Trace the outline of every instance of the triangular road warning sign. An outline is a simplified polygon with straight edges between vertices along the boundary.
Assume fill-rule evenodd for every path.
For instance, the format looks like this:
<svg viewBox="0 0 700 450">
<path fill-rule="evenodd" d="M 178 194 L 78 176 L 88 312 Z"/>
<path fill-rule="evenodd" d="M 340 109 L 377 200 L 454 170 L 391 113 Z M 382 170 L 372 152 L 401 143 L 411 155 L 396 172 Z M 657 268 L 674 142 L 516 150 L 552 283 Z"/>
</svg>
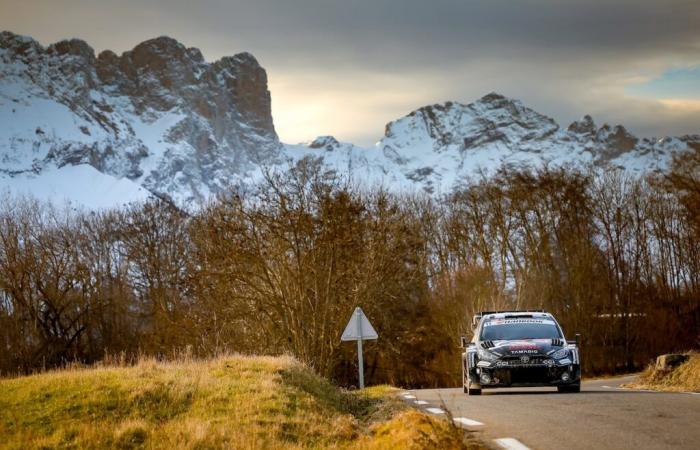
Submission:
<svg viewBox="0 0 700 450">
<path fill-rule="evenodd" d="M 373 340 L 379 338 L 377 333 L 360 307 L 357 307 L 349 321 L 341 337 L 342 341 Z"/>
</svg>

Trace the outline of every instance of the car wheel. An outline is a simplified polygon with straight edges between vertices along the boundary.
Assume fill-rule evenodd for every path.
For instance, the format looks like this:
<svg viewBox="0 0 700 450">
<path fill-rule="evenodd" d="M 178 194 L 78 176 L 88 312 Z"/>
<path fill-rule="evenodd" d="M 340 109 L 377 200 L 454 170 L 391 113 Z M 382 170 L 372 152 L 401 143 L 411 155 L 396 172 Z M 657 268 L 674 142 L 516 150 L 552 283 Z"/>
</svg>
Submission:
<svg viewBox="0 0 700 450">
<path fill-rule="evenodd" d="M 470 380 L 469 382 L 469 378 L 467 374 L 467 371 L 464 360 L 463 363 L 463 392 L 468 395 Z"/>
<path fill-rule="evenodd" d="M 580 383 L 575 385 L 558 386 L 558 392 L 565 393 L 579 393 L 580 391 Z"/>
<path fill-rule="evenodd" d="M 471 396 L 474 395 L 481 395 L 481 388 L 475 388 L 470 385 L 472 384 L 469 384 L 467 388 L 467 394 Z"/>
</svg>

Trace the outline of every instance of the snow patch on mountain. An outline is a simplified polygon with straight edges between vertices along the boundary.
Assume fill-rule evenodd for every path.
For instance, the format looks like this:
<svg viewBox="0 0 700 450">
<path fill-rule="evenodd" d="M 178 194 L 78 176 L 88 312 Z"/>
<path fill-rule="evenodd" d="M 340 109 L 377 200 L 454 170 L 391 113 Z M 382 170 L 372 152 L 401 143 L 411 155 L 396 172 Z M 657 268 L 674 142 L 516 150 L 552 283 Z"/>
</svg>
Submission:
<svg viewBox="0 0 700 450">
<path fill-rule="evenodd" d="M 54 167 L 46 169 L 39 174 L 30 173 L 23 173 L 12 177 L 0 176 L 0 197 L 8 194 L 33 197 L 45 201 L 49 201 L 57 205 L 71 206 L 93 210 L 111 208 L 131 203 L 144 201 L 152 197 L 152 193 L 139 185 L 127 179 L 118 179 L 112 176 L 104 174 L 87 164 L 72 165 L 59 168 Z"/>
</svg>

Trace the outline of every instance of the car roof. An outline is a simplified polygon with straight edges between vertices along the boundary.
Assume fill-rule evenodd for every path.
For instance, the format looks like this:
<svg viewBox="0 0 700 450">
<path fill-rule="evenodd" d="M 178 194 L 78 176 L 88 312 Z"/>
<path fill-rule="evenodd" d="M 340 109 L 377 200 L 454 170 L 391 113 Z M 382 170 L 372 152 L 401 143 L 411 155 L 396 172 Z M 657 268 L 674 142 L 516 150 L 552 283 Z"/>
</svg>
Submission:
<svg viewBox="0 0 700 450">
<path fill-rule="evenodd" d="M 512 317 L 541 318 L 554 318 L 550 313 L 542 312 L 530 312 L 514 311 L 512 312 L 507 312 L 491 313 L 484 315 L 482 319 L 503 319 L 507 317 L 511 318 Z"/>
</svg>

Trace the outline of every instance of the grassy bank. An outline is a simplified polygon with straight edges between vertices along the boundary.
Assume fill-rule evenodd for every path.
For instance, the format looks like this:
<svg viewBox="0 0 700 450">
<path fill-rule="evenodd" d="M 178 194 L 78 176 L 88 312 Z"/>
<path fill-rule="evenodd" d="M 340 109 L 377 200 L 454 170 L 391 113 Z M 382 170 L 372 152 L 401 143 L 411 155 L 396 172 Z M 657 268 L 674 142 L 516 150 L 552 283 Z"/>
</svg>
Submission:
<svg viewBox="0 0 700 450">
<path fill-rule="evenodd" d="M 64 370 L 0 381 L 0 447 L 5 448 L 105 448 L 192 449 L 196 448 L 275 449 L 314 448 L 364 449 L 387 448 L 477 448 L 478 444 L 466 442 L 462 432 L 439 420 L 431 418 L 405 406 L 389 387 L 377 387 L 358 392 L 342 391 L 290 358 L 250 357 L 232 356 L 205 361 L 156 362 L 144 361 L 132 367 L 110 367 Z"/>
<path fill-rule="evenodd" d="M 665 371 L 655 370 L 653 365 L 649 366 L 636 382 L 626 385 L 629 387 L 641 389 L 647 389 L 674 392 L 700 392 L 700 354 L 691 352 L 690 357 L 687 361 L 670 371 Z"/>
</svg>

